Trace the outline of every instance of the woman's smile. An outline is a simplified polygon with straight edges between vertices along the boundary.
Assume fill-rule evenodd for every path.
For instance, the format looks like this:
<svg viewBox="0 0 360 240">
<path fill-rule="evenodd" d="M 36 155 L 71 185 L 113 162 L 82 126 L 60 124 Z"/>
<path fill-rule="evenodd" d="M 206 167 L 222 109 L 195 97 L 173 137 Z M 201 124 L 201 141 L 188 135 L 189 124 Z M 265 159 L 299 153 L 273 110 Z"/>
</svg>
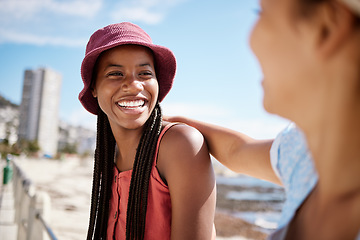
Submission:
<svg viewBox="0 0 360 240">
<path fill-rule="evenodd" d="M 125 108 L 136 108 L 143 107 L 145 103 L 145 101 L 143 100 L 132 100 L 130 101 L 126 100 L 122 100 L 117 103 L 120 107 Z"/>
<path fill-rule="evenodd" d="M 137 115 L 135 114 L 140 114 L 144 112 L 147 106 L 149 101 L 144 98 L 140 98 L 142 99 L 131 99 L 133 100 L 128 99 L 124 99 L 117 102 L 116 104 L 121 111 L 126 114 Z"/>
</svg>

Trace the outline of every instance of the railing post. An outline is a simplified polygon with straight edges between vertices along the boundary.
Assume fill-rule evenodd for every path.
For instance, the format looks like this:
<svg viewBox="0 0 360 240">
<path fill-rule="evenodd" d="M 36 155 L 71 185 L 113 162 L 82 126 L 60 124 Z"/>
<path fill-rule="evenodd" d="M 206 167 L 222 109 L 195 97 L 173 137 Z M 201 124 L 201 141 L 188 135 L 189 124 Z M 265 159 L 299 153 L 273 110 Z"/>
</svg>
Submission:
<svg viewBox="0 0 360 240">
<path fill-rule="evenodd" d="M 19 193 L 16 200 L 16 222 L 18 225 L 18 240 L 25 240 L 24 238 L 23 229 L 22 231 L 23 227 L 22 220 L 23 200 L 25 197 L 25 192 L 23 188 L 22 178 L 21 180 L 20 178 L 20 184 L 19 182 L 18 187 Z"/>
<path fill-rule="evenodd" d="M 30 198 L 30 202 L 28 214 L 28 223 L 26 231 L 26 240 L 31 240 L 34 223 L 36 220 L 36 195 L 34 195 L 34 196 Z"/>
<path fill-rule="evenodd" d="M 35 193 L 35 188 L 31 181 L 27 179 L 26 179 L 24 180 L 23 181 L 23 186 L 21 203 L 20 210 L 20 221 L 18 237 L 19 240 L 26 240 L 27 238 L 27 231 L 29 223 L 29 211 L 31 200 L 34 197 Z"/>
<path fill-rule="evenodd" d="M 31 209 L 30 208 L 29 214 L 30 214 L 32 218 L 34 218 L 31 224 L 31 230 L 29 224 L 29 238 L 26 240 L 48 240 L 50 239 L 46 229 L 47 226 L 44 226 L 42 222 L 38 219 L 40 214 L 42 219 L 46 222 L 49 222 L 51 207 L 51 201 L 49 196 L 46 192 L 38 191 L 37 191 L 35 196 L 33 198 Z"/>
<path fill-rule="evenodd" d="M 20 207 L 22 190 L 22 186 L 21 182 L 22 180 L 19 168 L 16 166 L 14 166 L 14 180 L 13 178 L 14 184 L 14 190 L 15 208 L 15 221 L 19 226 L 20 220 L 20 213 L 19 209 Z"/>
</svg>

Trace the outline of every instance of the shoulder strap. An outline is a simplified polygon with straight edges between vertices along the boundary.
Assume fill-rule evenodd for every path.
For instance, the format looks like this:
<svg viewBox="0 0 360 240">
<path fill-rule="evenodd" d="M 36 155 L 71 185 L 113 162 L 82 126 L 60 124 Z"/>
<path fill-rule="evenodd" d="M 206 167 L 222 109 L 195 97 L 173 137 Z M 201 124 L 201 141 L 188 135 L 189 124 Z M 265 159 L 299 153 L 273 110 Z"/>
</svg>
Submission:
<svg viewBox="0 0 360 240">
<path fill-rule="evenodd" d="M 164 135 L 169 129 L 175 125 L 180 124 L 178 123 L 170 123 L 164 127 L 161 132 L 158 139 L 155 153 L 154 158 L 155 156 L 154 162 L 153 160 L 153 165 L 156 165 L 158 157 L 158 152 L 160 144 L 161 141 Z"/>
</svg>

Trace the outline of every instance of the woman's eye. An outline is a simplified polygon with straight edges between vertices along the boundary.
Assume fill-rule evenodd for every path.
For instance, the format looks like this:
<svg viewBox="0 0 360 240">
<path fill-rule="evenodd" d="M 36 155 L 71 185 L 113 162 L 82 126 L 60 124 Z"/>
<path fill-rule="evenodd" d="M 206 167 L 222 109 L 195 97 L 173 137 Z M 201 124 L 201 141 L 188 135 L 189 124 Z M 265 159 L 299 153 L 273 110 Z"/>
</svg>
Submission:
<svg viewBox="0 0 360 240">
<path fill-rule="evenodd" d="M 153 76 L 152 72 L 142 72 L 138 75 L 143 76 L 149 77 L 147 76 Z"/>
<path fill-rule="evenodd" d="M 122 72 L 111 72 L 107 74 L 106 75 L 106 76 L 111 77 L 116 77 L 123 76 Z"/>
</svg>

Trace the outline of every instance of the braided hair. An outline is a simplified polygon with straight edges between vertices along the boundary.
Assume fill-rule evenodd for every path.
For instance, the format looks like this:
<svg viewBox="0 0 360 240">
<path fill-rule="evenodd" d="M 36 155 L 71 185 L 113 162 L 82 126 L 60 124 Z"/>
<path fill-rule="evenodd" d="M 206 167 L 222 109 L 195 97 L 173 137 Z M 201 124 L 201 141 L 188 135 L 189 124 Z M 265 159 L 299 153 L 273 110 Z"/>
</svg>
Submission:
<svg viewBox="0 0 360 240">
<path fill-rule="evenodd" d="M 145 124 L 143 133 L 139 142 L 134 162 L 129 192 L 129 196 L 127 208 L 126 231 L 126 240 L 140 240 L 144 239 L 147 204 L 149 180 L 153 162 L 155 158 L 156 144 L 159 137 L 162 125 L 162 113 L 159 103 L 157 103 L 151 115 Z M 108 218 L 109 216 L 109 204 L 111 193 L 111 186 L 113 178 L 113 169 L 115 150 L 115 139 L 112 133 L 108 118 L 103 111 L 99 108 L 97 124 L 97 140 L 94 161 L 93 184 L 92 191 L 90 216 L 87 240 L 98 239 L 106 239 Z"/>
</svg>

